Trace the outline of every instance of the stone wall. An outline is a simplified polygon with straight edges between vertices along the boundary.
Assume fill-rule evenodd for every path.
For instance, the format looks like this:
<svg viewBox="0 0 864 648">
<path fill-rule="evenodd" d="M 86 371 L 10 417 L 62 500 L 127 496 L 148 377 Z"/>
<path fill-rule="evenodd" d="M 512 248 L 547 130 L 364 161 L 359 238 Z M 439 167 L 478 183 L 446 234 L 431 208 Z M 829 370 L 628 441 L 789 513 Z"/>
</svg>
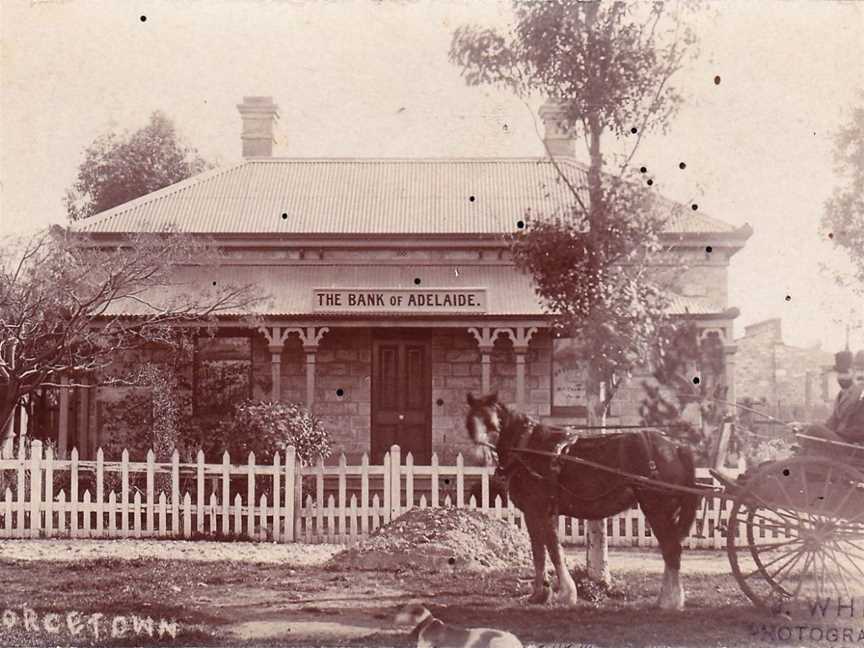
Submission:
<svg viewBox="0 0 864 648">
<path fill-rule="evenodd" d="M 773 319 L 745 327 L 745 335 L 737 340 L 736 369 L 737 400 L 765 401 L 765 412 L 783 418 L 821 418 L 831 410 L 838 388 L 834 374 L 826 369 L 834 365 L 833 354 L 817 348 L 799 348 L 783 343 L 781 321 L 777 319 Z"/>
<path fill-rule="evenodd" d="M 338 461 L 338 452 L 344 452 L 349 462 L 358 462 L 363 452 L 370 451 L 371 423 L 372 330 L 368 329 L 332 327 L 322 338 L 317 357 L 315 411 L 330 431 L 337 453 L 330 461 Z M 482 388 L 480 353 L 475 339 L 464 329 L 441 329 L 429 330 L 430 358 L 432 365 L 432 447 L 442 462 L 452 463 L 459 451 L 466 455 L 472 449 L 465 430 L 466 396 L 468 392 L 480 393 Z M 526 362 L 526 413 L 541 417 L 550 415 L 551 339 L 546 332 L 539 332 L 532 340 Z M 288 337 L 282 354 L 281 397 L 283 401 L 306 402 L 305 358 L 298 338 Z M 491 384 L 504 402 L 516 403 L 516 374 L 515 355 L 508 337 L 499 336 L 494 347 L 491 369 Z M 263 337 L 255 341 L 253 361 L 257 382 L 267 387 L 270 373 L 270 355 Z M 255 397 L 270 399 L 269 390 L 262 389 Z"/>
<path fill-rule="evenodd" d="M 370 451 L 372 394 L 372 350 L 373 330 L 366 328 L 333 327 L 322 337 L 317 355 L 314 410 L 330 431 L 336 451 L 330 462 L 336 462 L 343 451 L 350 462 L 359 462 L 361 455 Z M 431 402 L 432 422 L 432 447 L 443 463 L 452 463 L 460 451 L 470 463 L 469 454 L 472 449 L 465 430 L 466 396 L 468 392 L 480 393 L 482 389 L 481 355 L 474 337 L 465 328 L 438 328 L 428 330 L 432 376 Z M 525 364 L 525 403 L 522 411 L 545 422 L 564 425 L 578 423 L 583 419 L 552 416 L 552 337 L 548 330 L 540 330 L 531 339 Z M 292 334 L 287 339 L 281 355 L 280 399 L 284 402 L 306 403 L 306 359 L 299 338 Z M 510 338 L 499 334 L 493 349 L 490 374 L 491 389 L 497 391 L 501 402 L 516 404 L 516 359 Z M 644 395 L 641 376 L 636 376 L 619 389 L 613 402 L 609 424 L 639 424 L 639 404 Z M 253 338 L 253 398 L 271 400 L 271 355 L 264 337 L 256 334 Z M 107 391 L 100 390 L 101 400 L 109 400 Z"/>
<path fill-rule="evenodd" d="M 372 331 L 368 329 L 334 327 L 322 338 L 317 359 L 315 412 L 330 430 L 337 452 L 330 461 L 337 462 L 339 452 L 344 452 L 349 462 L 358 462 L 363 452 L 369 452 L 371 435 Z M 482 389 L 481 355 L 474 337 L 464 329 L 440 329 L 429 330 L 430 358 L 432 365 L 432 447 L 442 463 L 452 463 L 461 451 L 469 464 L 472 447 L 465 430 L 466 396 L 469 391 L 479 395 Z M 526 360 L 524 412 L 543 421 L 558 424 L 580 423 L 582 419 L 551 416 L 551 380 L 552 340 L 549 331 L 541 330 L 531 340 Z M 493 349 L 490 376 L 491 387 L 505 403 L 516 404 L 516 363 L 512 343 L 506 335 L 498 335 Z M 298 338 L 288 338 L 282 357 L 281 393 L 284 401 L 305 402 L 305 359 Z M 644 395 L 642 381 L 646 376 L 639 373 L 619 388 L 613 401 L 609 424 L 633 425 L 639 423 L 639 405 Z M 255 371 L 269 373 L 269 354 L 265 341 L 255 346 Z"/>
</svg>

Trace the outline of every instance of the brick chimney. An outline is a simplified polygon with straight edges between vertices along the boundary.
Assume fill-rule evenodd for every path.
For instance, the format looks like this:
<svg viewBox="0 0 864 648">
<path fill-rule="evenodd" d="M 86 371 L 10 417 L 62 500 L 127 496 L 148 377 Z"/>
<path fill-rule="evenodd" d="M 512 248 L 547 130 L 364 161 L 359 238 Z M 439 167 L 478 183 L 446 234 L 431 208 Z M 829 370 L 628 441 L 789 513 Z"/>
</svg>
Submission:
<svg viewBox="0 0 864 648">
<path fill-rule="evenodd" d="M 561 122 L 564 117 L 564 109 L 560 104 L 548 99 L 540 108 L 538 112 L 544 126 L 544 141 L 548 154 L 553 157 L 564 156 L 575 157 L 575 139 L 572 132 L 568 132 L 561 127 Z"/>
<path fill-rule="evenodd" d="M 278 106 L 273 101 L 273 97 L 254 96 L 243 98 L 243 103 L 237 105 L 242 121 L 242 154 L 244 158 L 253 157 L 271 157 L 275 141 L 274 134 L 274 125 L 278 117 Z"/>
</svg>

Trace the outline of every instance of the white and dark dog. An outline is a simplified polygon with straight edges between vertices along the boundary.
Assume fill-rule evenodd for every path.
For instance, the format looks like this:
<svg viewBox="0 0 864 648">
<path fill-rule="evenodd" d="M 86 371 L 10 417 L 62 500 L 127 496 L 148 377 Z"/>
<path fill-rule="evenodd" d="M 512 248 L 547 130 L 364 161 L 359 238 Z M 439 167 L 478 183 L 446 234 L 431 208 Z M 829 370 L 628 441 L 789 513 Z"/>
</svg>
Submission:
<svg viewBox="0 0 864 648">
<path fill-rule="evenodd" d="M 511 633 L 497 629 L 485 628 L 462 628 L 446 624 L 442 621 L 434 617 L 426 607 L 420 604 L 414 603 L 403 606 L 395 618 L 398 624 L 415 626 L 411 634 L 416 634 L 417 640 L 417 648 L 522 648 L 522 644 L 518 638 Z"/>
</svg>

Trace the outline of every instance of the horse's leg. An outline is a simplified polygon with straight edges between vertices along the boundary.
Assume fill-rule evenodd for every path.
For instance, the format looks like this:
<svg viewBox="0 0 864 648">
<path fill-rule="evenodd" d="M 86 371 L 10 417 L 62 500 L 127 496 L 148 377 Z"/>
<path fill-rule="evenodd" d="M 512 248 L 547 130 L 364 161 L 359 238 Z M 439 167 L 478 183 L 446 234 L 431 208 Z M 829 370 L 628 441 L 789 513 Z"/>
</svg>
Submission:
<svg viewBox="0 0 864 648">
<path fill-rule="evenodd" d="M 651 512 L 645 511 L 646 518 L 657 540 L 661 550 L 665 565 L 661 590 L 658 599 L 658 605 L 661 609 L 676 610 L 683 610 L 685 596 L 680 580 L 680 569 L 682 549 L 681 540 L 676 525 L 675 512 L 661 507 Z"/>
<path fill-rule="evenodd" d="M 546 548 L 543 535 L 542 519 L 533 513 L 526 513 L 523 518 L 530 538 L 535 576 L 534 574 L 533 590 L 527 601 L 531 603 L 544 604 L 549 600 L 551 593 L 545 582 L 545 554 Z"/>
<path fill-rule="evenodd" d="M 544 535 L 546 540 L 546 547 L 548 551 L 556 573 L 558 584 L 558 600 L 562 603 L 572 606 L 578 602 L 577 588 L 571 574 L 569 573 L 557 533 L 558 514 L 548 515 L 545 521 Z"/>
</svg>

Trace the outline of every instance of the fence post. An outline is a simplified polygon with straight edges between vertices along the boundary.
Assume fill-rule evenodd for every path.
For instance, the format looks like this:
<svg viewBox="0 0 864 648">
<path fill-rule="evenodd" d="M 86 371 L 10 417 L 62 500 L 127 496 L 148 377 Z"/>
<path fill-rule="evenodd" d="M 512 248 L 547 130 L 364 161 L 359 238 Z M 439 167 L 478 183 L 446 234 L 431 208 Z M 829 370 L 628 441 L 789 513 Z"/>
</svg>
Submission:
<svg viewBox="0 0 864 648">
<path fill-rule="evenodd" d="M 102 448 L 98 448 L 96 456 L 96 500 L 95 504 L 96 514 L 96 535 L 101 537 L 103 535 L 104 521 L 104 453 Z"/>
<path fill-rule="evenodd" d="M 45 530 L 46 537 L 52 537 L 54 534 L 54 480 L 53 468 L 54 456 L 52 446 L 48 446 L 45 450 Z M 58 523 L 60 530 L 65 530 L 62 519 Z"/>
<path fill-rule="evenodd" d="M 204 467 L 205 459 L 203 451 L 199 448 L 196 459 L 196 500 L 197 510 L 196 529 L 199 534 L 203 534 L 205 526 L 205 478 Z"/>
<path fill-rule="evenodd" d="M 433 452 L 431 459 L 431 477 L 430 481 L 431 495 L 431 508 L 439 508 L 439 461 L 437 453 Z"/>
<path fill-rule="evenodd" d="M 405 510 L 409 511 L 413 508 L 414 504 L 413 464 L 413 455 L 410 451 L 406 454 L 405 461 Z"/>
<path fill-rule="evenodd" d="M 77 447 L 73 447 L 70 456 L 70 533 L 72 538 L 78 538 L 79 522 L 79 486 L 78 481 L 79 477 L 78 466 L 79 457 Z"/>
<path fill-rule="evenodd" d="M 286 542 L 293 542 L 295 539 L 295 531 L 297 523 L 297 515 L 300 507 L 295 505 L 299 492 L 301 486 L 295 469 L 296 461 L 296 451 L 294 446 L 290 446 L 286 449 L 285 466 L 285 486 L 284 535 Z"/>
<path fill-rule="evenodd" d="M 401 512 L 401 466 L 400 447 L 395 444 L 391 446 L 390 454 L 391 458 L 390 466 L 391 472 L 390 485 L 391 489 L 390 504 L 391 509 L 390 516 L 391 521 L 397 518 Z"/>
<path fill-rule="evenodd" d="M 319 456 L 315 471 L 316 487 L 316 498 L 315 502 L 316 516 L 316 534 L 320 535 L 323 533 L 324 521 L 325 496 L 324 479 L 324 458 Z"/>
<path fill-rule="evenodd" d="M 347 459 L 344 453 L 340 453 L 338 465 L 338 510 L 338 528 L 340 536 L 347 536 L 346 525 L 346 509 L 347 505 L 346 490 Z"/>
<path fill-rule="evenodd" d="M 129 537 L 129 514 L 130 510 L 129 485 L 129 454 L 128 449 L 124 449 L 121 455 L 121 529 L 123 537 Z"/>
<path fill-rule="evenodd" d="M 26 509 L 25 476 L 26 449 L 23 443 L 23 437 L 19 437 L 18 456 L 16 482 L 16 495 L 17 499 L 16 506 L 16 527 L 12 537 L 26 537 L 26 530 L 25 513 Z"/>
<path fill-rule="evenodd" d="M 155 535 L 156 526 L 155 525 L 155 509 L 156 505 L 155 490 L 155 454 L 153 450 L 149 448 L 146 458 L 146 500 L 145 523 L 145 535 Z"/>
<path fill-rule="evenodd" d="M 171 528 L 173 537 L 179 537 L 181 533 L 180 512 L 180 497 L 179 474 L 179 452 L 176 448 L 172 453 L 171 460 Z"/>
<path fill-rule="evenodd" d="M 361 490 L 360 503 L 361 519 L 360 528 L 363 535 L 367 534 L 369 530 L 369 513 L 371 503 L 369 497 L 369 459 L 367 453 L 364 452 L 361 458 Z"/>
<path fill-rule="evenodd" d="M 248 458 L 247 469 L 247 535 L 249 540 L 254 540 L 255 520 L 254 522 L 255 510 L 255 452 L 250 452 Z"/>
<path fill-rule="evenodd" d="M 464 508 L 464 458 L 461 452 L 457 454 L 456 461 L 456 508 Z"/>
<path fill-rule="evenodd" d="M 230 472 L 231 468 L 230 461 L 230 457 L 227 450 L 223 452 L 222 462 L 222 533 L 226 538 L 230 533 Z"/>
<path fill-rule="evenodd" d="M 273 457 L 273 478 L 272 497 L 273 501 L 272 518 L 272 537 L 275 542 L 280 542 L 283 538 L 282 526 L 281 505 L 280 481 L 282 476 L 281 471 L 281 458 L 278 450 Z M 262 524 L 266 521 L 262 520 Z"/>
<path fill-rule="evenodd" d="M 41 520 L 42 484 L 42 443 L 37 439 L 32 441 L 31 446 L 30 471 L 30 538 L 38 538 L 42 527 Z"/>
<path fill-rule="evenodd" d="M 391 460 L 392 451 L 388 451 L 384 453 L 383 462 L 383 521 L 383 525 L 391 521 L 391 506 L 390 502 L 392 493 L 391 481 L 392 479 Z"/>
</svg>

